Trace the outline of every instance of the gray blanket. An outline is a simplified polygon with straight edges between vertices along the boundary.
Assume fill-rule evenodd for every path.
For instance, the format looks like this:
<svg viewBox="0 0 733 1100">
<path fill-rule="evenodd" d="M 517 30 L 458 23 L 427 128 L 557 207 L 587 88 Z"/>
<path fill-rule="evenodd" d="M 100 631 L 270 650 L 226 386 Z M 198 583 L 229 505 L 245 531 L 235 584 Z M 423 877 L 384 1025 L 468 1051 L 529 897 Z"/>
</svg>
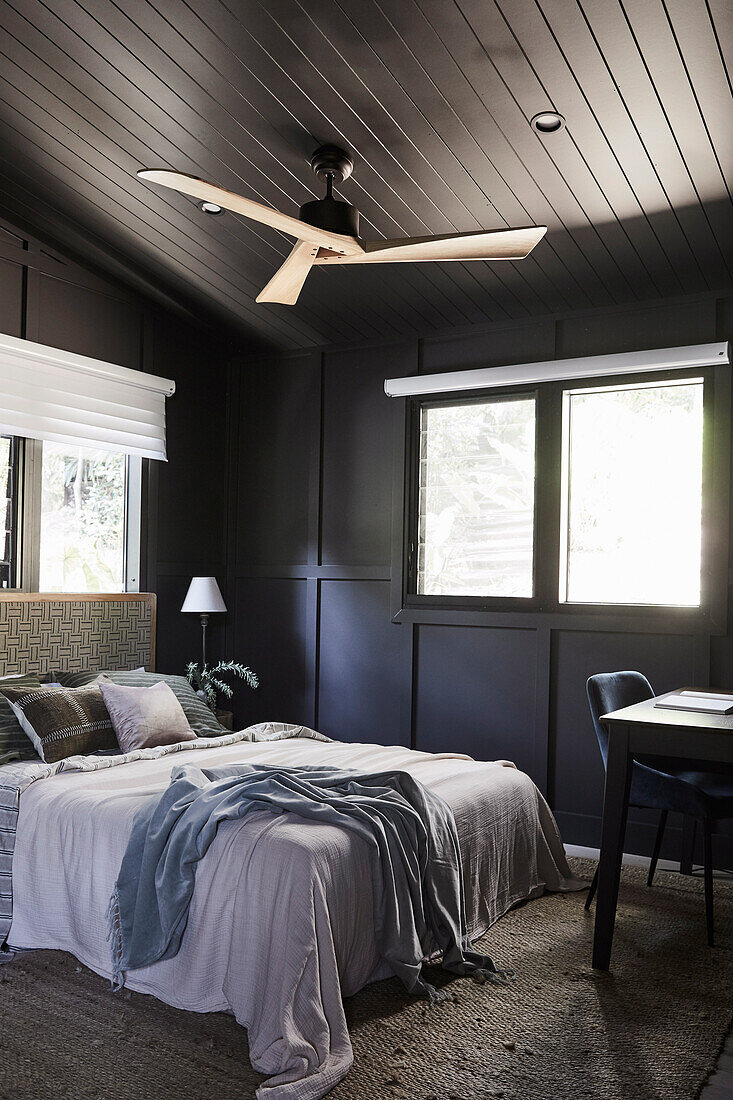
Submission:
<svg viewBox="0 0 733 1100">
<path fill-rule="evenodd" d="M 422 977 L 422 942 L 429 930 L 442 951 L 442 967 L 459 974 L 478 972 L 490 980 L 505 982 L 508 972 L 498 970 L 490 958 L 471 951 L 466 936 L 464 899 L 457 831 L 453 814 L 447 803 L 404 771 L 365 774 L 324 767 L 281 768 L 257 765 L 238 765 L 208 769 L 188 765 L 173 769 L 170 785 L 159 798 L 152 798 L 137 815 L 108 910 L 115 988 L 122 987 L 125 971 L 147 966 L 178 953 L 194 888 L 196 866 L 208 850 L 220 823 L 262 809 L 275 813 L 291 812 L 315 822 L 334 824 L 357 833 L 368 844 L 371 860 L 375 938 L 381 955 L 410 992 L 436 999 L 440 994 Z"/>
</svg>

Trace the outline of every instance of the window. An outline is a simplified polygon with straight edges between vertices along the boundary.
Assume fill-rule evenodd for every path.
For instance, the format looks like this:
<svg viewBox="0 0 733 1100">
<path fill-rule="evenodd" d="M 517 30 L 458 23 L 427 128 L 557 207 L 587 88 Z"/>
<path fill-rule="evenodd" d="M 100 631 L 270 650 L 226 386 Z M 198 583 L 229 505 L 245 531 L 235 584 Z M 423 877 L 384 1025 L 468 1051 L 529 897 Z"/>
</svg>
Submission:
<svg viewBox="0 0 733 1100">
<path fill-rule="evenodd" d="M 0 445 L 0 478 L 7 487 L 5 558 L 0 565 L 4 586 L 51 592 L 110 592 L 138 589 L 142 460 L 116 452 L 33 440 L 2 438 Z"/>
<path fill-rule="evenodd" d="M 535 400 L 531 398 L 482 400 L 466 404 L 426 406 L 421 409 L 417 590 L 419 594 L 531 597 L 533 585 L 533 534 L 535 439 Z"/>
<path fill-rule="evenodd" d="M 89 450 L 46 441 L 42 447 L 41 516 L 39 558 L 39 591 L 124 591 L 125 499 L 125 456 L 115 452 Z"/>
<path fill-rule="evenodd" d="M 660 385 L 650 384 L 564 392 L 563 511 L 560 599 L 570 602 L 699 606 L 701 594 L 703 423 L 703 379 L 692 379 Z"/>
<path fill-rule="evenodd" d="M 701 367 L 691 377 L 671 370 L 570 383 L 554 380 L 450 399 L 413 398 L 410 405 L 411 445 L 403 610 L 439 609 L 444 623 L 451 607 L 460 615 L 472 610 L 507 612 L 602 613 L 604 607 L 642 623 L 697 616 L 696 623 L 719 624 L 726 608 L 730 378 L 726 367 Z"/>
</svg>

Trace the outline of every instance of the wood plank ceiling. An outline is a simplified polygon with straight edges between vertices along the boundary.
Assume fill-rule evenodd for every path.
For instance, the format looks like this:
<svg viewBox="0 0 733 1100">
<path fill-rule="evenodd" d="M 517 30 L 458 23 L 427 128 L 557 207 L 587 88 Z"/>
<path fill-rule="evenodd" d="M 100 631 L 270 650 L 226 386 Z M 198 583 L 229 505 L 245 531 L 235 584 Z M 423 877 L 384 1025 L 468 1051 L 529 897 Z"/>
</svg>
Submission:
<svg viewBox="0 0 733 1100">
<path fill-rule="evenodd" d="M 0 0 L 0 209 L 82 252 L 88 244 L 147 273 L 149 278 L 265 342 L 284 347 L 425 333 L 450 327 L 730 287 L 733 273 L 733 97 L 733 20 L 730 0 L 264 0 Z M 364 237 L 418 235 L 541 223 L 550 227 L 546 238 L 523 263 L 399 265 L 312 271 L 297 307 L 255 305 L 254 299 L 293 244 L 283 234 L 232 215 L 205 217 L 191 199 L 137 181 L 139 167 L 167 166 L 201 176 L 291 214 L 321 190 L 306 160 L 321 142 L 337 142 L 353 152 L 356 170 L 341 194 L 360 208 Z M 551 107 L 566 116 L 566 129 L 541 137 L 528 124 L 533 114 Z"/>
</svg>

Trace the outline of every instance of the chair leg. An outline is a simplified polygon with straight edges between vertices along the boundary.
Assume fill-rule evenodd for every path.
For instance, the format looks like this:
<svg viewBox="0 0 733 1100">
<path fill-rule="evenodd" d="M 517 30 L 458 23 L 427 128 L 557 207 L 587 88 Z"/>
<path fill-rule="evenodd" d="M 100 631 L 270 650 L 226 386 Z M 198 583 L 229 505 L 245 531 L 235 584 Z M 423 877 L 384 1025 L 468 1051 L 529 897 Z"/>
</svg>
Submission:
<svg viewBox="0 0 733 1100">
<path fill-rule="evenodd" d="M 588 893 L 584 906 L 586 910 L 590 910 L 591 905 L 598 886 L 599 869 L 597 867 L 591 884 Z"/>
<path fill-rule="evenodd" d="M 691 875 L 693 870 L 694 855 L 697 827 L 697 818 L 684 815 L 682 825 L 682 851 L 680 861 L 680 873 L 686 875 Z"/>
<path fill-rule="evenodd" d="M 660 814 L 649 870 L 647 882 L 648 887 L 652 886 L 654 876 L 658 860 L 665 828 L 668 815 L 668 811 L 664 808 Z"/>
<path fill-rule="evenodd" d="M 706 816 L 703 820 L 704 854 L 704 878 L 707 934 L 708 946 L 714 946 L 714 921 L 713 898 L 713 876 L 712 853 L 712 820 Z"/>
</svg>

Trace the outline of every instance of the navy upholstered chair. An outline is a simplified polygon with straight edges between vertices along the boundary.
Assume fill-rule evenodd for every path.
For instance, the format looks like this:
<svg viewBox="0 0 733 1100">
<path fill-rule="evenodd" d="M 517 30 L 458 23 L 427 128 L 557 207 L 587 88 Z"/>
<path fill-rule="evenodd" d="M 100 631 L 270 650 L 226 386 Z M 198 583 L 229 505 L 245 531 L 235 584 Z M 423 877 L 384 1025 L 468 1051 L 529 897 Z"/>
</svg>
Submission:
<svg viewBox="0 0 733 1100">
<path fill-rule="evenodd" d="M 716 820 L 733 817 L 733 774 L 701 772 L 687 769 L 682 761 L 656 761 L 657 767 L 634 760 L 629 799 L 629 805 L 660 810 L 660 815 L 647 882 L 648 886 L 652 884 L 669 811 L 688 815 L 702 822 L 704 842 L 704 873 L 708 945 L 713 946 L 713 881 L 711 837 Z M 601 716 L 653 697 L 654 693 L 649 681 L 641 673 L 631 671 L 591 675 L 586 684 L 588 701 L 605 769 L 608 751 L 608 731 L 600 720 Z M 597 870 L 585 905 L 589 908 L 597 886 Z"/>
</svg>

